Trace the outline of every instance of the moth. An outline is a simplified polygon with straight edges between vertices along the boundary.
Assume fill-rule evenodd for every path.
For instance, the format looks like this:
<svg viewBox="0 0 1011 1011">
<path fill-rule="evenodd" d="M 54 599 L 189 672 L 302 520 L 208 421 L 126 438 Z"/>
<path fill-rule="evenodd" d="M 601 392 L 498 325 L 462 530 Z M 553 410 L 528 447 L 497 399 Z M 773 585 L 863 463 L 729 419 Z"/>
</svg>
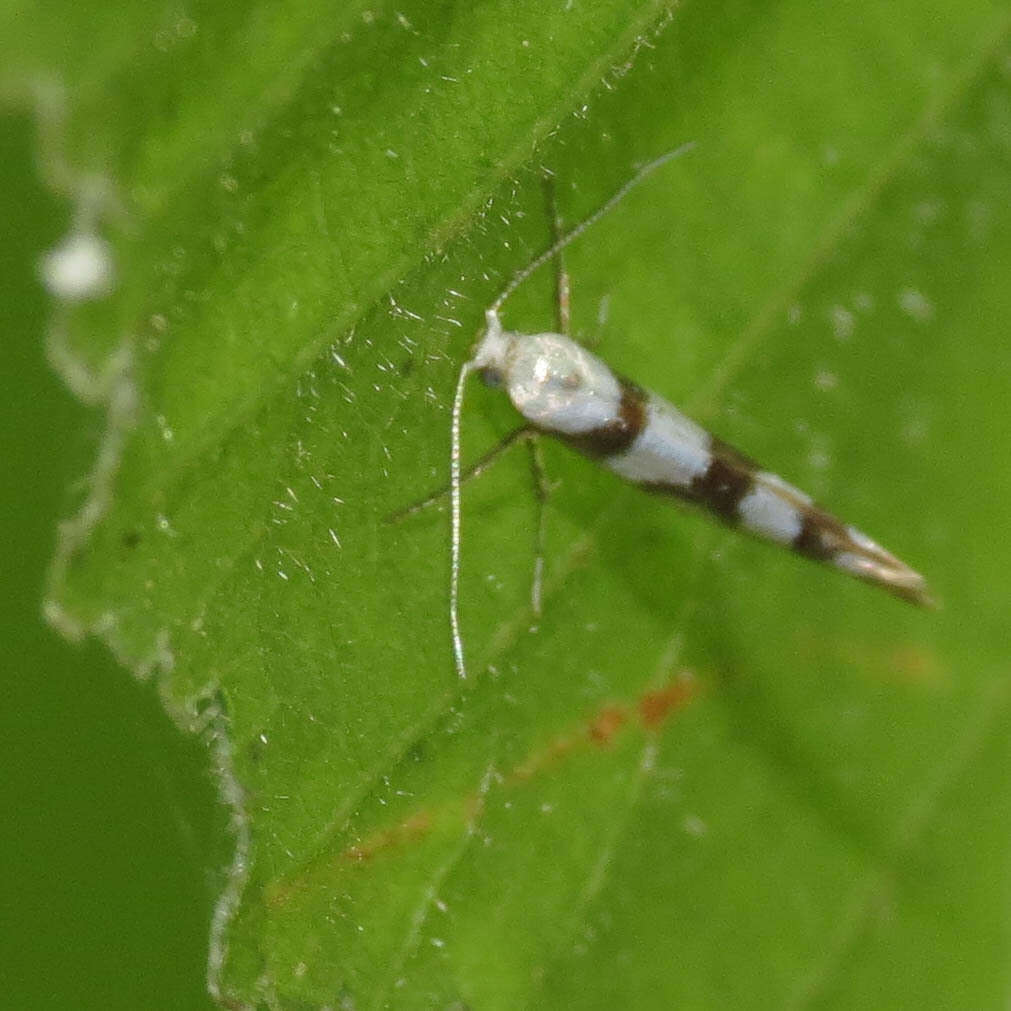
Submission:
<svg viewBox="0 0 1011 1011">
<path fill-rule="evenodd" d="M 932 603 L 923 577 L 855 527 L 843 523 L 811 498 L 707 431 L 660 396 L 615 373 L 605 361 L 562 333 L 523 334 L 503 328 L 499 313 L 506 299 L 530 276 L 611 209 L 650 173 L 691 148 L 686 144 L 643 166 L 600 208 L 515 275 L 485 314 L 484 330 L 469 360 L 461 366 L 454 398 L 451 427 L 451 565 L 450 620 L 456 671 L 462 679 L 467 674 L 459 618 L 459 586 L 461 535 L 461 416 L 466 379 L 475 371 L 490 385 L 503 388 L 526 424 L 519 434 L 540 433 L 557 439 L 645 491 L 697 505 L 725 523 L 829 565 L 921 607 Z"/>
</svg>

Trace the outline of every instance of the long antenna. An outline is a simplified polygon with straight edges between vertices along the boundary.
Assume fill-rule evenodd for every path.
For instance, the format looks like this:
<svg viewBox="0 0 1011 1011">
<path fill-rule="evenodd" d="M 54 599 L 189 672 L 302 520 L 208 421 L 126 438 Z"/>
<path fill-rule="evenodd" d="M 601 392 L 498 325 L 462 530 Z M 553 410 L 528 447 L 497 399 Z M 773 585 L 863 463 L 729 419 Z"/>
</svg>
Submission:
<svg viewBox="0 0 1011 1011">
<path fill-rule="evenodd" d="M 467 678 L 463 646 L 459 622 L 459 588 L 461 532 L 461 416 L 465 382 L 473 368 L 472 362 L 468 361 L 462 365 L 458 378 L 454 396 L 451 426 L 451 476 L 450 480 L 451 502 L 451 570 L 450 593 L 450 620 L 454 659 L 458 676 L 462 679 Z"/>
<path fill-rule="evenodd" d="M 617 190 L 608 200 L 589 216 L 561 237 L 529 264 L 514 275 L 505 288 L 492 304 L 489 310 L 496 313 L 519 286 L 541 267 L 603 217 L 619 203 L 625 196 L 658 168 L 692 150 L 696 144 L 693 140 L 671 150 L 644 165 Z"/>
<path fill-rule="evenodd" d="M 450 622 L 455 667 L 459 677 L 464 680 L 467 676 L 459 616 L 459 588 L 461 561 L 461 419 L 466 380 L 475 367 L 474 360 L 467 360 L 461 367 L 457 381 L 452 408 L 450 478 L 451 509 Z M 695 142 L 688 142 L 663 154 L 644 165 L 593 213 L 555 241 L 551 246 L 513 276 L 505 288 L 492 304 L 486 314 L 489 326 L 501 329 L 498 320 L 498 311 L 515 290 L 535 272 L 614 208 L 625 196 L 658 168 L 695 148 Z"/>
</svg>

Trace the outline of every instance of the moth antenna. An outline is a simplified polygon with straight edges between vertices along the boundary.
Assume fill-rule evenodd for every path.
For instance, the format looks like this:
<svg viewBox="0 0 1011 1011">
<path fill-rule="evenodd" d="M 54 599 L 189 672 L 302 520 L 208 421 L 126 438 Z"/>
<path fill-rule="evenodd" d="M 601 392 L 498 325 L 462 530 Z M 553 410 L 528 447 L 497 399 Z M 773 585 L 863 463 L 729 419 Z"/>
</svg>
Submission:
<svg viewBox="0 0 1011 1011">
<path fill-rule="evenodd" d="M 490 311 L 496 313 L 519 286 L 541 267 L 608 213 L 623 200 L 625 196 L 656 170 L 665 164 L 692 150 L 697 144 L 693 141 L 684 144 L 665 153 L 644 165 L 594 212 L 558 239 L 545 251 L 539 255 L 528 265 L 516 273 L 490 307 Z"/>
<path fill-rule="evenodd" d="M 461 565 L 461 492 L 462 482 L 461 459 L 461 415 L 466 381 L 470 374 L 481 366 L 479 350 L 477 356 L 463 363 L 458 376 L 453 402 L 451 421 L 450 480 L 451 512 L 450 595 L 450 626 L 456 671 L 461 680 L 467 677 L 463 643 L 459 619 L 459 585 Z M 503 335 L 497 312 L 523 282 L 620 203 L 626 195 L 657 169 L 693 149 L 696 143 L 688 142 L 663 154 L 644 165 L 594 212 L 552 243 L 550 247 L 513 276 L 505 288 L 486 311 L 485 342 L 492 334 Z M 534 607 L 539 603 L 535 594 Z"/>
<path fill-rule="evenodd" d="M 475 367 L 469 359 L 461 366 L 454 395 L 451 420 L 450 488 L 451 502 L 450 623 L 454 658 L 457 674 L 462 679 L 466 678 L 465 658 L 459 620 L 459 587 L 461 543 L 461 416 L 466 380 Z"/>
</svg>

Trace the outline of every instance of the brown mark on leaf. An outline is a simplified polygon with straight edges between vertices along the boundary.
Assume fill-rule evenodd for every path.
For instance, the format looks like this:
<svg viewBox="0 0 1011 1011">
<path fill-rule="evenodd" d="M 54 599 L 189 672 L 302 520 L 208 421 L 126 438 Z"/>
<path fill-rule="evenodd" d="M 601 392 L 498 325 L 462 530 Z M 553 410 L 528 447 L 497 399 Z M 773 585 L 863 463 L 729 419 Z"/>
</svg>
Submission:
<svg viewBox="0 0 1011 1011">
<path fill-rule="evenodd" d="M 598 712 L 595 718 L 589 722 L 588 733 L 591 742 L 601 746 L 607 746 L 626 723 L 628 719 L 628 714 L 625 708 L 615 705 L 605 705 Z"/>
<path fill-rule="evenodd" d="M 399 847 L 427 835 L 432 826 L 432 815 L 423 809 L 414 813 L 393 827 L 378 832 L 345 849 L 342 854 L 343 859 L 355 862 L 363 862 L 386 850 Z"/>
<path fill-rule="evenodd" d="M 646 732 L 655 732 L 673 715 L 691 701 L 698 693 L 696 681 L 690 672 L 684 671 L 678 677 L 657 689 L 646 692 L 631 703 L 604 703 L 581 726 L 563 732 L 550 739 L 543 747 L 529 754 L 500 778 L 504 789 L 514 788 L 591 748 L 602 750 L 610 748 L 622 733 L 637 722 Z M 484 795 L 476 790 L 439 806 L 418 809 L 390 827 L 379 829 L 363 837 L 312 870 L 304 870 L 288 882 L 277 882 L 267 890 L 266 902 L 276 908 L 284 905 L 297 893 L 305 891 L 318 874 L 341 864 L 362 865 L 418 842 L 437 829 L 454 824 L 475 825 L 483 815 Z"/>
<path fill-rule="evenodd" d="M 639 714 L 643 727 L 650 731 L 657 731 L 672 714 L 687 705 L 698 693 L 698 686 L 694 678 L 684 675 L 657 690 L 643 694 L 638 703 Z"/>
</svg>

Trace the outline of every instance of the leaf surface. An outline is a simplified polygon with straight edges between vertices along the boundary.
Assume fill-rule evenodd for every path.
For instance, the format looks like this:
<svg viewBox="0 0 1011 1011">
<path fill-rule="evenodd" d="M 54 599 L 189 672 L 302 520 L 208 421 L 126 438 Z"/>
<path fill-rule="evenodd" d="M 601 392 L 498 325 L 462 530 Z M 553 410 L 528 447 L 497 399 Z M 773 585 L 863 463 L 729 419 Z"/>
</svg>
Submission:
<svg viewBox="0 0 1011 1011">
<path fill-rule="evenodd" d="M 57 44 L 64 25 L 40 23 L 18 49 L 15 84 L 47 68 L 66 90 L 47 92 L 41 118 L 61 140 L 46 164 L 103 180 L 98 206 L 118 263 L 115 293 L 58 314 L 53 345 L 108 396 L 110 421 L 89 520 L 65 534 L 51 610 L 65 628 L 99 631 L 135 671 L 156 670 L 169 708 L 183 723 L 209 722 L 225 793 L 235 805 L 239 857 L 212 936 L 211 982 L 232 1000 L 281 1006 L 434 1007 L 787 1006 L 996 1006 L 1006 991 L 1006 913 L 1008 798 L 1006 601 L 1009 546 L 1004 349 L 1010 300 L 1008 13 L 998 4 L 684 6 L 614 1 L 595 5 L 439 4 L 288 10 L 256 6 L 110 18 L 94 50 Z M 528 608 L 537 505 L 520 448 L 465 490 L 462 618 L 473 678 L 455 679 L 447 630 L 448 519 L 437 507 L 392 524 L 387 517 L 446 482 L 452 384 L 491 299 L 552 237 L 542 175 L 551 174 L 561 221 L 579 222 L 648 159 L 691 138 L 698 151 L 660 171 L 567 252 L 575 332 L 624 373 L 686 407 L 718 434 L 807 490 L 928 574 L 946 608 L 926 614 L 637 492 L 559 446 L 543 447 L 549 479 L 545 615 L 535 624 Z M 475 385 L 464 408 L 467 457 L 474 458 L 516 425 L 505 397 Z M 553 326 L 552 279 L 546 269 L 509 301 L 506 324 L 532 333 Z"/>
</svg>

